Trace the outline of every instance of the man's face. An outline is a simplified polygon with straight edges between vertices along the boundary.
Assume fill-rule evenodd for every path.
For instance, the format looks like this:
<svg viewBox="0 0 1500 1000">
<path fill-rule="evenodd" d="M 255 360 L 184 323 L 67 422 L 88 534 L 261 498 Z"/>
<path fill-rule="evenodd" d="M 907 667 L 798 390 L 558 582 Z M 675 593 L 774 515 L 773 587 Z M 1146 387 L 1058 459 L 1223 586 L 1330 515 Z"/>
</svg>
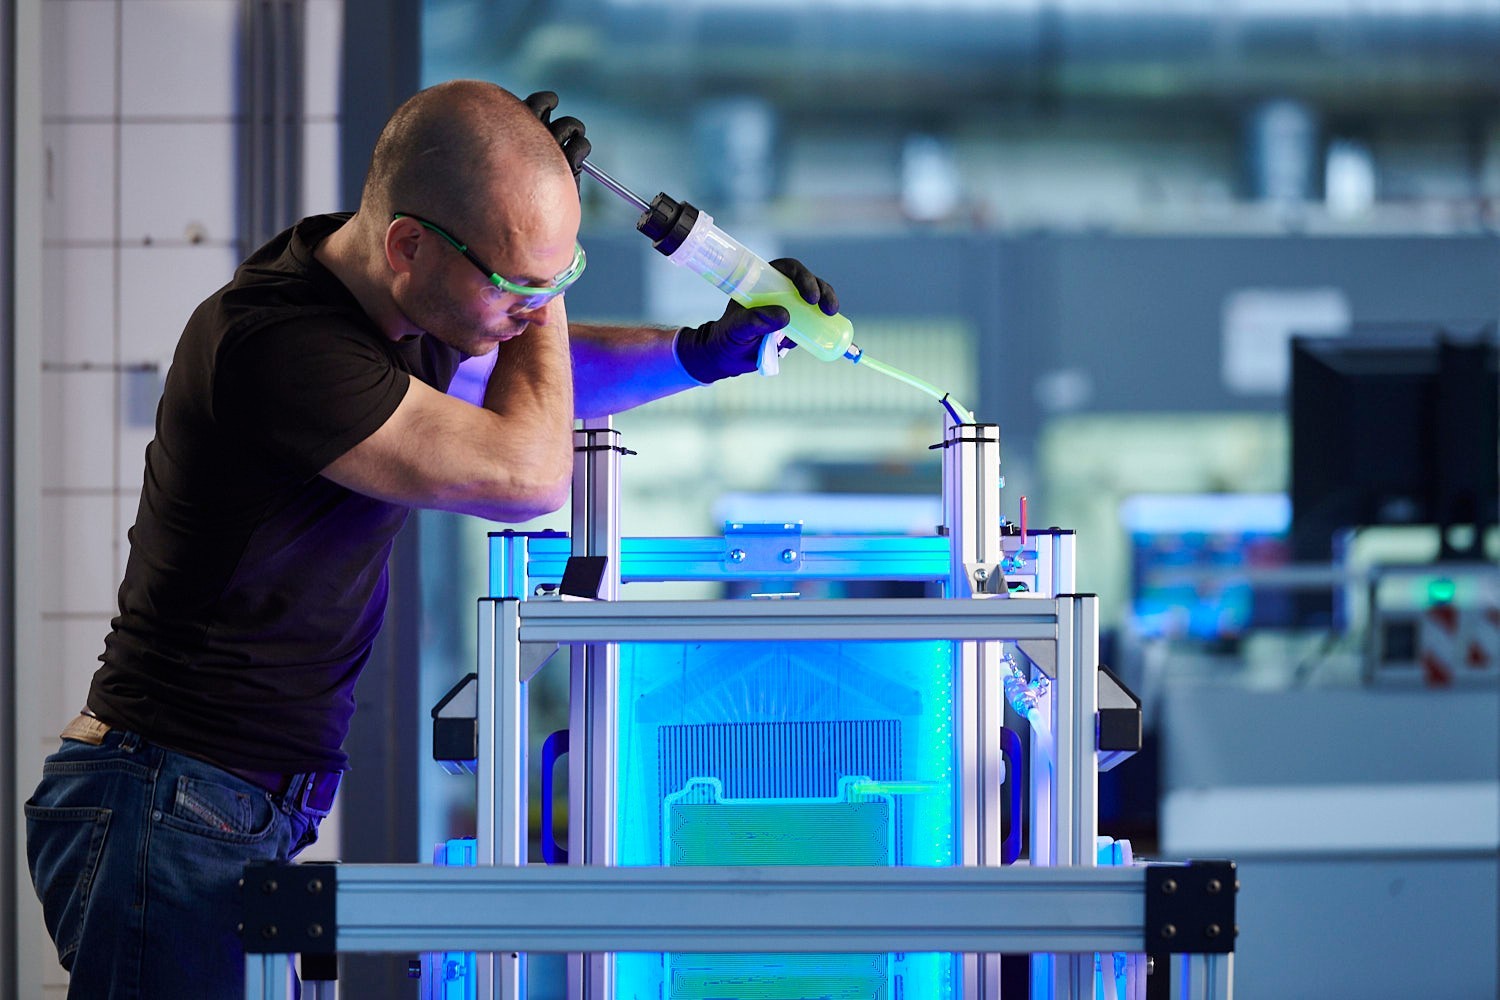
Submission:
<svg viewBox="0 0 1500 1000">
<path fill-rule="evenodd" d="M 467 356 L 480 356 L 496 349 L 500 343 L 523 334 L 532 324 L 550 322 L 563 308 L 557 299 L 529 308 L 522 297 L 494 285 L 475 263 L 432 231 L 425 231 L 420 264 L 397 302 L 413 324 Z M 545 285 L 573 264 L 579 215 L 576 192 L 570 181 L 564 184 L 540 184 L 532 197 L 487 228 L 479 216 L 465 225 L 481 230 L 460 236 L 478 259 L 514 284 Z"/>
</svg>

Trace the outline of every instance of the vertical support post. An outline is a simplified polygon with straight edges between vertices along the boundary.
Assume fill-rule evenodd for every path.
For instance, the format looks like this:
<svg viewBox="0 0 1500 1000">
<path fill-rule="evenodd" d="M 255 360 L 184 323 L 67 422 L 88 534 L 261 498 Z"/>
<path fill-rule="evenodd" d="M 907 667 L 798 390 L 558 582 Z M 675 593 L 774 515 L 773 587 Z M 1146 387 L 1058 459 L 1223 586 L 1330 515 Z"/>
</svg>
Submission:
<svg viewBox="0 0 1500 1000">
<path fill-rule="evenodd" d="M 999 670 L 1000 644 L 995 642 L 959 644 L 955 665 L 954 707 L 959 788 L 957 822 L 960 834 L 960 865 L 999 866 L 1003 841 L 1001 802 L 1003 763 L 1000 734 L 1004 723 L 1003 687 Z M 947 591 L 951 598 L 991 597 L 993 585 L 1005 594 L 1000 565 L 1003 555 L 1001 539 L 999 426 L 991 424 L 951 424 L 946 426 L 942 447 L 944 521 L 950 542 L 950 568 Z M 964 996 L 980 998 L 998 997 L 1000 985 L 1000 955 L 965 955 L 964 960 Z"/>
<path fill-rule="evenodd" d="M 291 984 L 292 958 L 291 954 L 247 954 L 245 960 L 245 1000 L 287 1000 L 294 995 Z"/>
<path fill-rule="evenodd" d="M 1063 595 L 1056 597 L 1058 632 L 1053 678 L 1041 709 L 1052 728 L 1052 760 L 1039 750 L 1033 733 L 1031 773 L 1034 798 L 1041 799 L 1045 790 L 1047 810 L 1034 806 L 1031 827 L 1032 865 L 1092 867 L 1097 864 L 1098 788 L 1096 716 L 1098 708 L 1098 601 L 1095 595 Z M 1063 955 L 1041 954 L 1032 957 L 1032 1000 L 1081 999 L 1094 993 L 1093 955 L 1089 954 Z"/>
<path fill-rule="evenodd" d="M 1172 956 L 1175 1000 L 1233 1000 L 1233 965 L 1234 953 L 1183 954 Z"/>
<path fill-rule="evenodd" d="M 586 864 L 613 865 L 616 859 L 617 771 L 617 649 L 611 645 L 571 646 L 570 675 L 570 789 L 569 856 Z M 620 583 L 620 457 L 625 453 L 609 418 L 582 421 L 582 427 L 576 431 L 571 530 L 573 556 L 605 556 L 608 561 L 598 597 L 604 600 L 618 600 Z M 568 996 L 602 1000 L 613 995 L 614 965 L 613 954 L 569 955 L 568 966 Z"/>
<path fill-rule="evenodd" d="M 521 676 L 519 599 L 481 600 L 477 689 L 477 764 L 478 806 L 477 864 L 521 866 L 527 864 L 526 688 Z M 476 957 L 477 996 L 484 999 L 523 1000 L 526 994 L 524 959 L 515 953 L 485 954 Z"/>
</svg>

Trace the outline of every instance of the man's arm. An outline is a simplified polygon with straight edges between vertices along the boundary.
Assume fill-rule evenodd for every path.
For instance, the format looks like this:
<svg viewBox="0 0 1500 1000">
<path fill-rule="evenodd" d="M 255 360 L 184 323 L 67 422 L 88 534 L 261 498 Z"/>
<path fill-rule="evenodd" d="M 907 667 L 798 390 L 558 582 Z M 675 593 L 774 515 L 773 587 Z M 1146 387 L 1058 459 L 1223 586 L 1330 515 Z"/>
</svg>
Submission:
<svg viewBox="0 0 1500 1000">
<path fill-rule="evenodd" d="M 501 345 L 480 407 L 458 400 L 413 379 L 397 409 L 380 428 L 323 469 L 324 476 L 355 491 L 395 503 L 467 513 L 502 521 L 523 521 L 558 509 L 567 500 L 572 472 L 572 425 L 574 409 L 566 316 L 561 299 L 553 301 L 542 316 L 521 335 Z"/>
<path fill-rule="evenodd" d="M 673 349 L 677 330 L 652 327 L 626 327 L 575 323 L 569 328 L 575 377 L 575 413 L 579 418 L 598 417 L 620 412 L 701 384 L 684 370 Z"/>
<path fill-rule="evenodd" d="M 678 330 L 643 327 L 615 327 L 580 324 L 572 326 L 571 335 L 579 418 L 612 414 L 689 388 L 756 371 L 762 340 L 785 328 L 790 318 L 785 307 L 770 305 L 748 309 L 731 299 L 720 318 L 700 326 Z M 793 258 L 781 258 L 770 263 L 791 279 L 804 299 L 829 315 L 837 313 L 838 299 L 832 288 Z"/>
</svg>

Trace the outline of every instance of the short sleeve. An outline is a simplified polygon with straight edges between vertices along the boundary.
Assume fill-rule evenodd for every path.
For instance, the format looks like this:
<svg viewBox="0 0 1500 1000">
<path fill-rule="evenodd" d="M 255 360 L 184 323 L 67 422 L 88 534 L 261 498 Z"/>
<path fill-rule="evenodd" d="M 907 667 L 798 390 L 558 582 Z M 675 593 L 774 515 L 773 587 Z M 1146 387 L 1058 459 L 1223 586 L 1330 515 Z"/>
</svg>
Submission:
<svg viewBox="0 0 1500 1000">
<path fill-rule="evenodd" d="M 375 339 L 375 334 L 338 315 L 305 318 L 262 327 L 224 338 L 215 361 L 213 384 L 214 417 L 222 426 L 265 450 L 304 474 L 312 476 L 374 432 L 394 413 L 407 391 L 410 375 L 396 364 L 391 353 Z"/>
</svg>

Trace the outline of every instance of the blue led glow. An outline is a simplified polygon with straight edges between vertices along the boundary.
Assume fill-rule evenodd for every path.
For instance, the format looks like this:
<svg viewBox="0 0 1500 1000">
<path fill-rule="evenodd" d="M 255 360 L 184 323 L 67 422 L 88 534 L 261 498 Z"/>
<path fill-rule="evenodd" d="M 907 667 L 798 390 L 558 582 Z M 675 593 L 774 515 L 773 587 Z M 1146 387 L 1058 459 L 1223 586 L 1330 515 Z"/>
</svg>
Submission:
<svg viewBox="0 0 1500 1000">
<path fill-rule="evenodd" d="M 955 647 L 949 642 L 854 643 L 758 643 L 632 644 L 620 646 L 617 859 L 623 865 L 767 863 L 949 865 L 955 863 L 956 821 L 952 703 Z M 782 955 L 748 956 L 721 970 L 736 981 L 734 996 L 918 996 L 937 1000 L 954 995 L 954 956 L 907 954 L 844 970 L 844 958 L 823 957 L 833 979 L 819 982 L 822 993 L 802 993 L 813 984 Z M 703 956 L 691 956 L 698 973 L 685 977 L 678 956 L 621 956 L 616 965 L 621 995 L 669 999 L 717 995 L 698 991 L 728 982 L 707 975 Z"/>
</svg>

